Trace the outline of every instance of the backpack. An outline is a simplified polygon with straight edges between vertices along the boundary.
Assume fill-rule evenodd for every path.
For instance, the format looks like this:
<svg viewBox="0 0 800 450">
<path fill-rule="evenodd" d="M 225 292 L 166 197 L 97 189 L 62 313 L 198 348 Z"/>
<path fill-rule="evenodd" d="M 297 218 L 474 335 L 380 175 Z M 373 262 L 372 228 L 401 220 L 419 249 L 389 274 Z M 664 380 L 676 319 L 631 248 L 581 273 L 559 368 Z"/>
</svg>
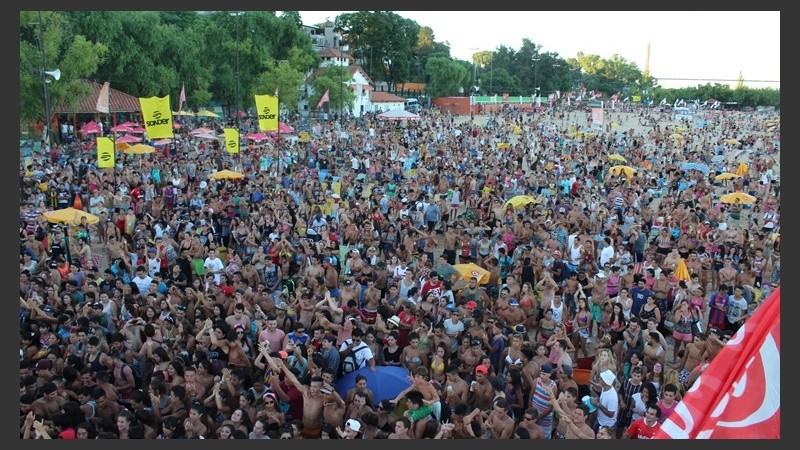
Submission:
<svg viewBox="0 0 800 450">
<path fill-rule="evenodd" d="M 339 377 L 346 375 L 355 371 L 359 369 L 360 367 L 357 361 L 356 354 L 368 347 L 366 343 L 362 343 L 362 345 L 352 350 L 343 358 L 341 360 L 339 368 Z"/>
<path fill-rule="evenodd" d="M 143 380 L 141 364 L 134 360 L 134 364 L 123 363 L 122 369 L 120 372 L 122 378 L 125 379 L 125 374 L 124 369 L 126 366 L 130 367 L 132 372 L 136 389 L 142 389 L 144 378 Z"/>
</svg>

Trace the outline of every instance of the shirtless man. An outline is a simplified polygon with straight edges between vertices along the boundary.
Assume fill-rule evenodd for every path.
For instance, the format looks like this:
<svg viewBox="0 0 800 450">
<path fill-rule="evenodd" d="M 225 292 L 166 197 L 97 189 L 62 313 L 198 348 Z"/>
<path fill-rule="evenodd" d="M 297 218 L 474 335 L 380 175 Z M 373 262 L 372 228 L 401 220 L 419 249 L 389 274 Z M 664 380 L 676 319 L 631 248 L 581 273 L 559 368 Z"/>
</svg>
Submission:
<svg viewBox="0 0 800 450">
<path fill-rule="evenodd" d="M 446 383 L 444 390 L 446 403 L 452 408 L 460 404 L 467 404 L 469 393 L 469 384 L 459 375 L 458 366 L 456 365 L 452 365 L 447 368 Z"/>
<path fill-rule="evenodd" d="M 556 397 L 556 390 L 552 388 L 550 401 L 554 411 L 559 415 L 559 426 L 561 422 L 565 422 L 567 426 L 565 434 L 565 439 L 595 439 L 595 434 L 593 428 L 586 424 L 586 420 L 590 413 L 588 407 L 583 404 L 577 404 L 573 410 L 568 413 L 562 409 L 560 401 Z"/>
<path fill-rule="evenodd" d="M 509 439 L 515 427 L 515 422 L 508 414 L 508 400 L 505 398 L 498 398 L 494 403 L 494 407 L 490 413 L 488 419 L 485 421 L 484 425 L 487 429 L 492 439 Z"/>
<path fill-rule="evenodd" d="M 482 340 L 473 337 L 470 342 L 470 349 L 464 352 L 462 356 L 462 372 L 466 375 L 470 374 L 474 370 L 476 370 L 484 354 L 482 347 Z M 488 368 L 484 368 L 488 372 Z"/>
<path fill-rule="evenodd" d="M 325 276 L 325 270 L 320 263 L 320 259 L 319 256 L 314 256 L 309 258 L 310 263 L 304 270 L 304 278 L 309 279 Z"/>
<path fill-rule="evenodd" d="M 719 284 L 723 284 L 729 287 L 729 294 L 733 293 L 732 287 L 737 284 L 737 270 L 731 266 L 731 257 L 726 257 L 724 261 L 724 267 L 719 270 Z"/>
<path fill-rule="evenodd" d="M 303 437 L 307 439 L 318 439 L 320 438 L 323 421 L 323 405 L 326 397 L 320 392 L 324 382 L 321 377 L 312 377 L 309 386 L 303 385 L 292 372 L 286 364 L 285 360 L 281 359 L 280 366 L 285 376 L 285 379 L 301 392 L 303 397 Z"/>
<path fill-rule="evenodd" d="M 666 349 L 661 344 L 659 338 L 659 334 L 655 332 L 644 333 L 645 337 L 645 344 L 643 350 L 644 362 L 649 372 L 653 370 L 654 363 L 660 363 L 663 368 L 665 364 Z"/>
<path fill-rule="evenodd" d="M 46 382 L 40 389 L 43 395 L 31 404 L 31 409 L 37 417 L 42 417 L 48 421 L 52 420 L 54 416 L 60 414 L 63 406 L 68 400 L 63 397 L 58 395 L 58 390 L 56 384 L 53 382 Z"/>
<path fill-rule="evenodd" d="M 381 291 L 375 287 L 375 282 L 371 279 L 367 279 L 367 288 L 364 292 L 364 310 L 363 308 L 364 318 L 363 322 L 369 325 L 374 326 L 377 316 L 377 312 L 381 299 Z"/>
<path fill-rule="evenodd" d="M 359 301 L 360 291 L 360 285 L 349 278 L 344 280 L 342 289 L 340 291 L 340 300 L 339 304 L 342 308 L 346 306 L 348 301 L 352 300 Z"/>
<path fill-rule="evenodd" d="M 322 387 L 321 392 L 324 396 L 323 409 L 323 423 L 328 424 L 334 427 L 339 426 L 344 422 L 344 418 L 346 411 L 346 405 L 344 401 L 330 384 L 328 383 Z"/>
<path fill-rule="evenodd" d="M 683 357 L 677 368 L 679 372 L 679 379 L 681 383 L 685 383 L 691 371 L 704 362 L 703 357 L 706 352 L 706 345 L 704 337 L 701 333 L 694 336 L 693 342 L 686 344 Z"/>
<path fill-rule="evenodd" d="M 482 411 L 489 411 L 492 407 L 492 401 L 494 397 L 494 389 L 489 380 L 489 368 L 483 365 L 480 365 L 475 368 L 475 379 L 471 384 L 469 389 L 471 394 L 467 404 L 468 406 L 480 409 Z"/>
</svg>

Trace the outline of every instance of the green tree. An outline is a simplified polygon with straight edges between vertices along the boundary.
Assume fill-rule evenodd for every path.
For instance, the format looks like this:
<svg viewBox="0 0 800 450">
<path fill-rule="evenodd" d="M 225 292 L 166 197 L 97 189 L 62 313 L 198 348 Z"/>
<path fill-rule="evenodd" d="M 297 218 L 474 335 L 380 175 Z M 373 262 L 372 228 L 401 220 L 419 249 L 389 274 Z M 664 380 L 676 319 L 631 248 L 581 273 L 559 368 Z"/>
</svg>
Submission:
<svg viewBox="0 0 800 450">
<path fill-rule="evenodd" d="M 441 57 L 432 57 L 428 59 L 425 70 L 429 77 L 427 88 L 428 95 L 432 97 L 449 96 L 465 92 L 464 87 L 470 84 L 472 75 L 466 65 L 468 63 L 461 61 L 457 62 L 449 58 Z"/>
<path fill-rule="evenodd" d="M 41 32 L 46 67 L 42 67 L 42 56 L 39 38 L 40 31 L 39 12 L 21 11 L 20 17 L 20 119 L 24 122 L 45 118 L 45 107 L 42 71 L 50 71 L 58 68 L 61 72 L 61 78 L 56 82 L 48 82 L 48 95 L 52 111 L 56 105 L 62 104 L 70 108 L 77 107 L 77 99 L 90 93 L 92 89 L 81 80 L 94 74 L 108 53 L 106 45 L 92 42 L 83 35 L 73 33 L 67 17 L 61 13 L 41 12 Z"/>
<path fill-rule="evenodd" d="M 379 11 L 361 11 L 353 13 L 348 13 L 337 16 L 335 29 L 343 33 L 343 39 L 350 47 L 356 59 L 364 59 L 367 55 L 371 55 L 372 63 L 368 73 L 371 78 L 376 81 L 386 81 L 392 90 L 394 84 L 408 80 L 414 47 L 418 44 L 420 27 L 415 21 L 404 18 L 393 12 Z"/>
<path fill-rule="evenodd" d="M 329 111 L 347 110 L 351 110 L 355 99 L 355 94 L 350 86 L 351 77 L 348 67 L 329 66 L 317 74 L 312 84 L 313 88 L 313 93 L 310 97 L 309 102 L 310 108 L 315 108 L 319 101 L 326 91 L 329 91 L 329 95 L 330 101 L 326 104 Z"/>
</svg>

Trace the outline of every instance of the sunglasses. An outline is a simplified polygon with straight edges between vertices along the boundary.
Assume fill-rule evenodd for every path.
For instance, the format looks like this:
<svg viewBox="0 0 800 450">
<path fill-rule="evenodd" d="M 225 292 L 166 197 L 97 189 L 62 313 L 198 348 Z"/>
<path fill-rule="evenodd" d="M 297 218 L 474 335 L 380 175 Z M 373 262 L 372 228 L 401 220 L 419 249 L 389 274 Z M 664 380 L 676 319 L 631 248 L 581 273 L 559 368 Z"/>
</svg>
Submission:
<svg viewBox="0 0 800 450">
<path fill-rule="evenodd" d="M 263 403 L 268 404 L 275 404 L 275 402 L 273 401 L 266 401 Z"/>
</svg>

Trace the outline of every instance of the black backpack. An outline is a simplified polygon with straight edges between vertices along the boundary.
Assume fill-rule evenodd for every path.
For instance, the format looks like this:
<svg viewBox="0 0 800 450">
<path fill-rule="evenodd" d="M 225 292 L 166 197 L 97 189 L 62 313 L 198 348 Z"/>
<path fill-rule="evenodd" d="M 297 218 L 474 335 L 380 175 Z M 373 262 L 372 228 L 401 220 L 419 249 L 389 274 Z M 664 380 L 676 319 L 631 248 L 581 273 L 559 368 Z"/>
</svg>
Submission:
<svg viewBox="0 0 800 450">
<path fill-rule="evenodd" d="M 353 349 L 345 356 L 341 359 L 339 367 L 339 377 L 346 375 L 360 369 L 360 367 L 357 361 L 356 354 L 364 349 L 368 348 L 368 345 L 362 342 L 361 346 Z"/>
</svg>

